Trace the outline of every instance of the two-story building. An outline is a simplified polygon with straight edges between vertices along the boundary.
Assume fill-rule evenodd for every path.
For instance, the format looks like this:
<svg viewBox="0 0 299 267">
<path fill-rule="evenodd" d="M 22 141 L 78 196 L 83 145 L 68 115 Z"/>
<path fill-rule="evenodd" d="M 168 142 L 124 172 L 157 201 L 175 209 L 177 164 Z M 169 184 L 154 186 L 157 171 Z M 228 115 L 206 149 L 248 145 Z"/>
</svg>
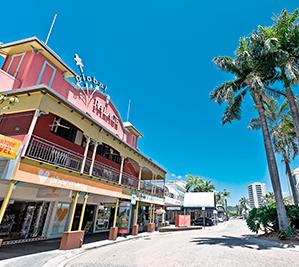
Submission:
<svg viewBox="0 0 299 267">
<path fill-rule="evenodd" d="M 175 222 L 175 216 L 177 215 L 181 215 L 185 212 L 183 210 L 184 198 L 186 191 L 186 182 L 183 180 L 171 180 L 165 184 L 165 201 L 166 217 L 166 221 L 170 224 L 174 224 Z"/>
<path fill-rule="evenodd" d="M 84 74 L 82 61 L 77 54 L 75 59 L 80 71 L 79 75 L 74 71 L 54 52 L 37 38 L 26 39 L 1 45 L 0 54 L 5 60 L 0 70 L 0 92 L 8 97 L 17 97 L 18 103 L 5 109 L 1 108 L 7 105 L 7 101 L 0 101 L 0 138 L 9 148 L 10 140 L 22 143 L 16 157 L 0 157 L 0 197 L 2 201 L 0 213 L 0 239 L 7 243 L 13 240 L 25 241 L 36 239 L 62 236 L 62 248 L 74 247 L 67 242 L 82 242 L 85 232 L 91 233 L 110 230 L 110 238 L 115 239 L 118 233 L 138 232 L 138 225 L 146 225 L 145 230 L 152 231 L 155 213 L 155 205 L 164 206 L 164 191 L 155 183 L 165 180 L 166 171 L 151 159 L 138 150 L 138 141 L 143 135 L 129 122 L 123 122 L 119 113 L 106 91 L 106 87 L 94 78 Z"/>
</svg>

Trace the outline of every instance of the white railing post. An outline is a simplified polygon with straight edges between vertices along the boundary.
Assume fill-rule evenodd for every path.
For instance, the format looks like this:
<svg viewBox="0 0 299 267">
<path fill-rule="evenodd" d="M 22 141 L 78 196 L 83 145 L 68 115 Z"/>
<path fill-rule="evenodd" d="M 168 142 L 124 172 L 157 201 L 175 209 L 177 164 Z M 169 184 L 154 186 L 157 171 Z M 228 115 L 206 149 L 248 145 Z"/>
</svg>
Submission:
<svg viewBox="0 0 299 267">
<path fill-rule="evenodd" d="M 92 159 L 89 171 L 89 175 L 92 176 L 94 166 L 96 154 L 98 144 L 99 143 L 95 141 L 94 144 L 93 154 L 92 155 Z"/>
<path fill-rule="evenodd" d="M 86 145 L 84 153 L 83 161 L 82 162 L 80 173 L 83 174 L 84 170 L 87 157 L 89 147 L 90 141 L 90 137 L 86 137 L 87 139 Z"/>
<path fill-rule="evenodd" d="M 119 183 L 120 185 L 122 181 L 123 171 L 125 157 L 123 156 L 121 156 L 121 163 L 119 177 Z"/>
</svg>

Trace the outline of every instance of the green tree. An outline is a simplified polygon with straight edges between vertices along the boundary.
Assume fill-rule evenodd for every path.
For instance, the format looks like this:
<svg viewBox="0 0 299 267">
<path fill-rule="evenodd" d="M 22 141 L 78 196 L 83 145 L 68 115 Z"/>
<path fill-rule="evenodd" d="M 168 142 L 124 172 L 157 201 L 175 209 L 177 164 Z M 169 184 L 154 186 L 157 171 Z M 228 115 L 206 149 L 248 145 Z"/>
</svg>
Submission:
<svg viewBox="0 0 299 267">
<path fill-rule="evenodd" d="M 268 206 L 275 207 L 275 197 L 273 192 L 267 192 L 265 196 L 262 199 L 263 206 Z"/>
<path fill-rule="evenodd" d="M 292 161 L 298 153 L 298 147 L 296 143 L 296 134 L 293 122 L 291 117 L 289 116 L 288 101 L 284 101 L 280 106 L 279 102 L 273 98 L 264 98 L 263 102 L 265 110 L 265 115 L 269 126 L 275 152 L 279 153 L 283 158 L 282 162 L 284 163 L 287 177 L 295 206 L 298 205 L 298 196 L 295 182 L 293 178 L 290 166 L 291 159 Z M 259 118 L 252 118 L 250 122 L 249 128 L 255 130 L 260 129 L 260 122 Z"/>
<path fill-rule="evenodd" d="M 243 198 L 240 198 L 239 202 L 239 206 L 242 212 L 244 210 L 246 211 L 248 210 L 249 202 L 249 200 L 245 197 L 241 197 Z"/>
<path fill-rule="evenodd" d="M 272 82 L 276 75 L 275 71 L 272 67 L 272 60 L 268 53 L 262 53 L 265 48 L 265 44 L 261 38 L 256 34 L 252 34 L 249 38 L 241 38 L 239 49 L 237 49 L 235 58 L 225 57 L 216 57 L 214 60 L 215 64 L 221 69 L 234 75 L 234 79 L 224 83 L 211 92 L 210 97 L 219 104 L 226 103 L 226 108 L 222 120 L 223 124 L 232 122 L 232 121 L 241 119 L 241 106 L 246 94 L 250 95 L 258 112 L 262 130 L 269 172 L 276 200 L 279 225 L 279 229 L 285 229 L 289 226 L 285 208 L 283 201 L 277 165 L 271 139 L 271 137 L 266 118 L 263 102 L 263 95 L 265 94 L 267 85 Z"/>
<path fill-rule="evenodd" d="M 19 101 L 17 97 L 13 96 L 9 97 L 5 95 L 0 93 L 0 109 L 8 109 L 12 106 L 18 103 L 19 103 Z"/>
<path fill-rule="evenodd" d="M 294 124 L 292 119 L 285 117 L 282 121 L 282 123 L 273 129 L 273 133 L 272 134 L 275 151 L 279 153 L 283 157 L 282 161 L 285 166 L 286 175 L 288 176 L 288 180 L 291 191 L 292 198 L 295 205 L 298 206 L 299 203 L 297 190 L 295 181 L 294 180 L 290 166 L 291 160 L 295 158 L 298 153 L 298 146 L 296 142 L 295 143 L 296 137 L 296 133 L 294 129 Z"/>
<path fill-rule="evenodd" d="M 226 213 L 227 213 L 227 205 L 228 207 L 227 202 L 227 198 L 230 197 L 230 192 L 225 189 L 223 189 L 225 190 L 221 193 L 224 200 L 224 205 Z"/>
<path fill-rule="evenodd" d="M 193 191 L 200 192 L 213 192 L 215 190 L 215 186 L 214 185 L 209 179 L 209 181 L 205 180 L 203 180 L 201 184 L 194 188 L 196 189 Z"/>
<path fill-rule="evenodd" d="M 293 12 L 282 11 L 280 15 L 274 18 L 274 25 L 270 28 L 266 29 L 260 28 L 260 32 L 266 32 L 265 36 L 268 38 L 265 41 L 268 48 L 268 53 L 271 53 L 274 60 L 274 67 L 279 70 L 278 73 L 279 80 L 283 83 L 286 95 L 294 122 L 298 142 L 299 144 L 299 114 L 297 104 L 292 87 L 292 84 L 298 84 L 299 78 L 299 27 L 298 23 L 299 15 L 299 11 L 298 9 Z"/>
<path fill-rule="evenodd" d="M 297 102 L 293 91 L 292 86 L 298 84 L 299 78 L 299 52 L 298 48 L 299 44 L 299 27 L 298 23 L 299 13 L 298 9 L 293 12 L 288 12 L 283 9 L 280 15 L 274 17 L 274 24 L 270 27 L 265 27 L 259 26 L 257 32 L 260 40 L 263 44 L 262 54 L 267 57 L 267 67 L 276 74 L 272 82 L 280 81 L 283 84 L 284 92 L 275 89 L 271 91 L 287 97 L 288 101 L 295 126 L 295 130 L 298 142 L 299 142 L 299 114 L 297 106 Z"/>
<path fill-rule="evenodd" d="M 200 177 L 191 175 L 188 175 L 186 181 L 187 181 L 186 186 L 186 191 L 189 192 L 196 192 L 196 188 L 202 184 L 204 180 Z"/>
</svg>

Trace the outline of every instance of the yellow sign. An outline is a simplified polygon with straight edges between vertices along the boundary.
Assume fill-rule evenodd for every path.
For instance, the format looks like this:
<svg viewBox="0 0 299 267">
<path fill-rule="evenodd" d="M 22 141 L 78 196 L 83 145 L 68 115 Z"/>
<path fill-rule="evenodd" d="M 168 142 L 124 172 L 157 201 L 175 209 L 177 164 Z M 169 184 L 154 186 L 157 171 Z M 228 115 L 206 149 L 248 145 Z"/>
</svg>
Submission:
<svg viewBox="0 0 299 267">
<path fill-rule="evenodd" d="M 0 134 L 0 156 L 12 159 L 15 159 L 18 154 L 21 144 L 21 142 L 20 141 Z"/>
</svg>

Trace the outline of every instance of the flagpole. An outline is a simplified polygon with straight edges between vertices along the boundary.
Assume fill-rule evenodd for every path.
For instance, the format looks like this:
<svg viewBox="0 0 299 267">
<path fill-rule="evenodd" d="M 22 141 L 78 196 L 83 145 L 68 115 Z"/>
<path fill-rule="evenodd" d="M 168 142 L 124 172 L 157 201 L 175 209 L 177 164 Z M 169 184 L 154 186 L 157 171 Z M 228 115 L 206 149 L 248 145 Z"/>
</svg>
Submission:
<svg viewBox="0 0 299 267">
<path fill-rule="evenodd" d="M 127 114 L 127 120 L 125 121 L 129 121 L 130 109 L 131 103 L 131 99 L 129 99 L 128 107 Z"/>
<path fill-rule="evenodd" d="M 55 14 L 53 20 L 49 31 L 46 39 L 45 44 L 47 45 L 49 39 L 53 28 L 54 24 L 56 20 L 57 14 Z"/>
</svg>

